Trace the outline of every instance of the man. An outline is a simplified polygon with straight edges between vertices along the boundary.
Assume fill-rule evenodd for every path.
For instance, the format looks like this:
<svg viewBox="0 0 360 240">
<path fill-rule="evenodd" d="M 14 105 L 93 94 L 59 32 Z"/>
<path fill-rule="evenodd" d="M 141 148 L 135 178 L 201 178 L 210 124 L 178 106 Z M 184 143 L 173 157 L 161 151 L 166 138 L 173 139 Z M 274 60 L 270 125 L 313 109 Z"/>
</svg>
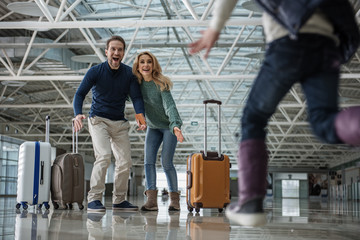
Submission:
<svg viewBox="0 0 360 240">
<path fill-rule="evenodd" d="M 267 50 L 263 64 L 253 85 L 242 116 L 242 134 L 239 146 L 238 163 L 239 168 L 238 173 L 239 195 L 238 202 L 230 204 L 226 211 L 226 215 L 229 219 L 242 225 L 257 226 L 265 224 L 266 220 L 263 209 L 263 199 L 265 195 L 267 163 L 268 158 L 265 144 L 266 134 L 265 130 L 269 119 L 275 111 L 278 104 L 296 82 L 300 83 L 307 99 L 308 115 L 314 133 L 318 138 L 327 143 L 344 143 L 352 145 L 360 145 L 360 107 L 352 107 L 342 111 L 338 111 L 338 87 L 340 68 L 340 64 L 348 61 L 355 52 L 359 44 L 359 30 L 354 17 L 354 13 L 350 3 L 346 0 L 256 0 L 265 11 L 263 17 L 263 24 L 267 45 Z M 236 4 L 238 0 L 218 0 L 214 9 L 214 16 L 209 27 L 203 34 L 202 38 L 190 45 L 190 53 L 195 53 L 205 48 L 205 58 L 220 35 L 221 30 Z"/>
<path fill-rule="evenodd" d="M 140 130 L 146 129 L 146 125 L 144 117 L 144 106 L 139 85 L 130 67 L 121 63 L 125 49 L 125 42 L 123 38 L 119 36 L 113 36 L 107 41 L 106 46 L 105 53 L 107 57 L 106 61 L 89 69 L 75 94 L 73 103 L 75 116 L 74 123 L 75 131 L 79 131 L 83 126 L 82 120 L 86 118 L 82 111 L 83 102 L 90 89 L 92 90 L 92 102 L 88 120 L 88 126 L 92 139 L 95 157 L 96 159 L 93 168 L 90 181 L 90 190 L 88 194 L 88 212 L 105 212 L 105 208 L 101 201 L 103 193 L 105 189 L 105 178 L 107 169 L 111 162 L 111 153 L 113 152 L 115 160 L 114 186 L 112 200 L 113 210 L 134 211 L 138 210 L 138 207 L 125 200 L 128 187 L 128 180 L 131 164 L 131 160 L 130 143 L 128 133 L 130 126 L 124 115 L 125 102 L 129 94 L 136 112 L 136 120 Z"/>
</svg>

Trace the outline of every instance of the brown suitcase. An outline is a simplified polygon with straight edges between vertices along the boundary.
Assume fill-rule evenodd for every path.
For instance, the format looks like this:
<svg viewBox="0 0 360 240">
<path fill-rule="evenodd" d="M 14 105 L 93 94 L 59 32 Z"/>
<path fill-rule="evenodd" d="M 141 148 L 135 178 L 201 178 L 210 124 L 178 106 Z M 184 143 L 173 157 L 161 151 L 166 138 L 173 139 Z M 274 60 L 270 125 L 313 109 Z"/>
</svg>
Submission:
<svg viewBox="0 0 360 240">
<path fill-rule="evenodd" d="M 52 176 L 51 183 L 51 196 L 53 205 L 55 209 L 59 209 L 59 205 L 64 209 L 72 209 L 73 207 L 72 203 L 77 203 L 80 210 L 84 208 L 83 204 L 84 196 L 84 162 L 82 156 L 78 152 L 78 136 L 76 132 L 76 151 L 74 145 L 74 129 L 73 131 L 73 153 L 66 153 L 58 156 L 55 160 L 51 169 Z"/>
<path fill-rule="evenodd" d="M 205 127 L 204 152 L 196 153 L 190 155 L 187 160 L 187 187 L 186 196 L 188 209 L 191 213 L 195 207 L 195 212 L 199 212 L 201 208 L 218 208 L 218 212 L 222 212 L 225 207 L 230 203 L 230 165 L 229 156 L 221 154 L 221 133 L 220 108 L 221 102 L 216 100 L 204 100 L 205 108 Z M 219 134 L 219 152 L 207 152 L 207 126 L 206 105 L 209 103 L 214 103 L 218 104 Z"/>
</svg>

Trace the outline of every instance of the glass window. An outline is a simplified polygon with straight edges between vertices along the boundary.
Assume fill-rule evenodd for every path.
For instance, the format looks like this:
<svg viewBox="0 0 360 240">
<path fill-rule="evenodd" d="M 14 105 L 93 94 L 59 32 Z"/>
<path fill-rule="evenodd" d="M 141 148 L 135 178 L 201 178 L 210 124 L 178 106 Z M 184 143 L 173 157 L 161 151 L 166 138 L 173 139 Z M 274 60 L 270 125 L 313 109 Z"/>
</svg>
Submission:
<svg viewBox="0 0 360 240">
<path fill-rule="evenodd" d="M 282 197 L 285 198 L 299 198 L 299 180 L 282 180 Z"/>
<path fill-rule="evenodd" d="M 0 195 L 16 195 L 17 189 L 17 185 L 18 155 L 18 151 L 20 145 L 23 141 L 5 136 L 0 135 Z"/>
</svg>

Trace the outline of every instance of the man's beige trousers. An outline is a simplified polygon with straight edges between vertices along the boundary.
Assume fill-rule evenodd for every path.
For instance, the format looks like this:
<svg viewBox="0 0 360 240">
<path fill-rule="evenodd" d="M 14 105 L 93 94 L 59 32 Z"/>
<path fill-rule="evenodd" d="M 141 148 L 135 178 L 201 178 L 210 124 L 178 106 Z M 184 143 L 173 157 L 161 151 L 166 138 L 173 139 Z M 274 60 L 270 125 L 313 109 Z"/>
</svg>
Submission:
<svg viewBox="0 0 360 240">
<path fill-rule="evenodd" d="M 130 142 L 128 133 L 130 126 L 129 121 L 114 121 L 96 116 L 88 119 L 89 132 L 91 134 L 95 158 L 95 162 L 93 168 L 90 181 L 90 190 L 88 194 L 88 202 L 98 200 L 102 201 L 102 196 L 105 189 L 105 179 L 108 168 L 111 162 L 111 153 L 114 154 L 115 161 L 114 184 L 112 202 L 114 204 L 118 204 L 125 200 L 128 188 L 128 181 L 131 165 L 132 165 L 131 158 Z"/>
</svg>

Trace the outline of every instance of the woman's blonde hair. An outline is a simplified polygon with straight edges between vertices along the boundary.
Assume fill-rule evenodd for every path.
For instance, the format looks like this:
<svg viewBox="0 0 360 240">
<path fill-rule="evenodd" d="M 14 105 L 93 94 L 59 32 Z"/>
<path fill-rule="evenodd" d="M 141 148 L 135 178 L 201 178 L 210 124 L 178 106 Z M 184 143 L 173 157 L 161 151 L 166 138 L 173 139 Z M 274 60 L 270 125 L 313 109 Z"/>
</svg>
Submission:
<svg viewBox="0 0 360 240">
<path fill-rule="evenodd" d="M 144 55 L 148 55 L 152 60 L 152 65 L 153 63 L 152 70 L 152 77 L 154 82 L 159 86 L 161 91 L 165 90 L 169 90 L 172 88 L 173 84 L 170 79 L 162 74 L 162 69 L 157 59 L 152 53 L 148 51 L 144 51 L 139 54 L 135 59 L 132 70 L 133 73 L 137 78 L 140 85 L 143 80 L 143 78 L 141 74 L 138 69 L 139 65 L 139 61 L 140 57 Z"/>
</svg>

